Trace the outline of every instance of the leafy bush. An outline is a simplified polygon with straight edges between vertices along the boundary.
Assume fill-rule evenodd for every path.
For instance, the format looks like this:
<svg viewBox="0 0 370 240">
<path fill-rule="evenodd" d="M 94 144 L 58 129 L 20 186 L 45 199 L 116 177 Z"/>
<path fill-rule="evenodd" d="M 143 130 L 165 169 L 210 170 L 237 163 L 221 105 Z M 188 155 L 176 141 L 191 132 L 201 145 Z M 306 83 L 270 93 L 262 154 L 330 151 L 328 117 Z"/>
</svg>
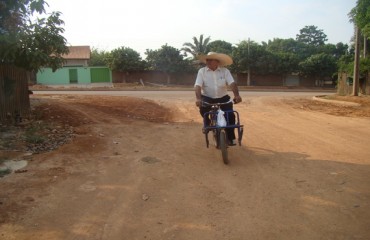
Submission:
<svg viewBox="0 0 370 240">
<path fill-rule="evenodd" d="M 42 143 L 45 141 L 45 138 L 42 134 L 42 130 L 46 128 L 39 124 L 37 125 L 34 124 L 27 128 L 25 134 L 25 138 L 26 142 L 35 144 Z"/>
</svg>

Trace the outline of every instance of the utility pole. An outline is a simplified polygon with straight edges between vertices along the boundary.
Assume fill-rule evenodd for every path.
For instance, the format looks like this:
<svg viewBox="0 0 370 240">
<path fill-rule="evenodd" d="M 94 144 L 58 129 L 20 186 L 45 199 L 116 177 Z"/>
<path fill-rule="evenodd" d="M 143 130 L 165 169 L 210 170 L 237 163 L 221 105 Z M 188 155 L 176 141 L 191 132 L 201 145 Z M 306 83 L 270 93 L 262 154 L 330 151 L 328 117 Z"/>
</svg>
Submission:
<svg viewBox="0 0 370 240">
<path fill-rule="evenodd" d="M 356 37 L 355 35 L 355 55 L 354 66 L 353 85 L 353 96 L 358 96 L 359 92 L 359 69 L 360 51 L 360 31 L 357 25 L 355 28 Z"/>
<path fill-rule="evenodd" d="M 251 80 L 250 73 L 251 75 L 250 68 L 250 38 L 248 38 L 248 75 L 247 82 L 247 86 L 250 86 L 251 84 Z"/>
</svg>

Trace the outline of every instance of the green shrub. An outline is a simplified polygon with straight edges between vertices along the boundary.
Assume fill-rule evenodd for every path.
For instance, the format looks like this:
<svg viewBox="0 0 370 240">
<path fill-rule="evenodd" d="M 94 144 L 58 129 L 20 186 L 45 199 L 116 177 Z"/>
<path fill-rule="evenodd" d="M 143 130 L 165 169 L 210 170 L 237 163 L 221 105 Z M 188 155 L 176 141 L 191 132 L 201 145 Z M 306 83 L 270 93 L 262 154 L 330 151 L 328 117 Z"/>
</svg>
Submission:
<svg viewBox="0 0 370 240">
<path fill-rule="evenodd" d="M 25 134 L 25 138 L 26 142 L 35 144 L 42 143 L 45 141 L 45 137 L 41 134 L 43 130 L 44 127 L 42 125 L 38 124 L 34 124 L 26 129 Z"/>
<path fill-rule="evenodd" d="M 5 176 L 6 175 L 11 173 L 11 170 L 8 168 L 4 169 L 0 169 L 0 178 Z"/>
</svg>

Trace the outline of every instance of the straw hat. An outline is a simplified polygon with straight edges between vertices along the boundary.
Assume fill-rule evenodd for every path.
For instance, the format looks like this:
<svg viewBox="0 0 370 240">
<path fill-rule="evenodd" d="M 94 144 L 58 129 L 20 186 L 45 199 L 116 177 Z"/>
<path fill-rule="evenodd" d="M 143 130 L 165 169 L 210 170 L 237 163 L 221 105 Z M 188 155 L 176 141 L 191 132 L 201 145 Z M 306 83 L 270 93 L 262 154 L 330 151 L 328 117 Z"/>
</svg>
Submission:
<svg viewBox="0 0 370 240">
<path fill-rule="evenodd" d="M 233 62 L 232 58 L 229 56 L 225 54 L 213 52 L 210 52 L 206 55 L 199 55 L 198 58 L 201 62 L 206 63 L 206 60 L 209 59 L 214 59 L 219 61 L 219 66 L 223 67 L 224 66 L 231 65 Z"/>
</svg>

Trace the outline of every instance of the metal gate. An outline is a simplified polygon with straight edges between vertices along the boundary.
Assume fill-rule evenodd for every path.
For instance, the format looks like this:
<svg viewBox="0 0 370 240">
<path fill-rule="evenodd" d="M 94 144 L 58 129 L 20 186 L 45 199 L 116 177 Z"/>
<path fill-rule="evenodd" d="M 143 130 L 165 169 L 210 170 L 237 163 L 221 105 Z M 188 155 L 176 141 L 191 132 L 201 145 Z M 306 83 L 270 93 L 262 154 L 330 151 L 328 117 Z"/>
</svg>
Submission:
<svg viewBox="0 0 370 240">
<path fill-rule="evenodd" d="M 92 68 L 90 69 L 91 79 L 91 83 L 96 83 L 109 82 L 107 83 L 111 82 L 111 77 L 109 68 Z"/>
<path fill-rule="evenodd" d="M 288 75 L 285 79 L 285 84 L 283 85 L 288 86 L 299 86 L 300 84 L 300 79 L 298 75 Z"/>
</svg>

